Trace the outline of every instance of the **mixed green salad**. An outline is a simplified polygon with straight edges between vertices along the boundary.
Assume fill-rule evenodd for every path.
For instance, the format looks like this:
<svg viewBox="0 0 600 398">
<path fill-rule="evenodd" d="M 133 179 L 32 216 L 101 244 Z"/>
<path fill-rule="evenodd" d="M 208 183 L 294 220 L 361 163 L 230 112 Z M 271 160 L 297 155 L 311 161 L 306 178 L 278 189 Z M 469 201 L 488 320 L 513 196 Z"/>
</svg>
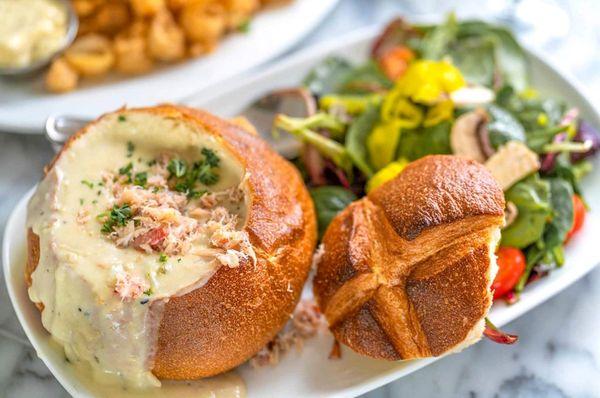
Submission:
<svg viewBox="0 0 600 398">
<path fill-rule="evenodd" d="M 597 130 L 579 117 L 579 112 L 560 99 L 543 97 L 531 86 L 528 61 L 522 48 L 507 29 L 480 21 L 458 21 L 451 14 L 444 23 L 437 25 L 412 25 L 401 19 L 394 20 L 373 43 L 368 61 L 356 66 L 341 58 L 331 57 L 312 70 L 304 80 L 304 85 L 312 94 L 314 112 L 302 119 L 279 114 L 275 122 L 275 130 L 289 132 L 305 143 L 301 155 L 294 161 L 303 174 L 316 204 L 320 234 L 324 232 L 332 218 L 347 205 L 398 174 L 411 161 L 430 154 L 454 154 L 471 158 L 484 163 L 503 186 L 507 203 L 506 220 L 498 253 L 499 271 L 493 285 L 495 298 L 503 297 L 510 301 L 516 300 L 526 284 L 564 263 L 563 248 L 573 234 L 580 230 L 587 209 L 579 185 L 582 177 L 593 168 L 588 159 L 600 149 L 600 136 Z"/>
</svg>

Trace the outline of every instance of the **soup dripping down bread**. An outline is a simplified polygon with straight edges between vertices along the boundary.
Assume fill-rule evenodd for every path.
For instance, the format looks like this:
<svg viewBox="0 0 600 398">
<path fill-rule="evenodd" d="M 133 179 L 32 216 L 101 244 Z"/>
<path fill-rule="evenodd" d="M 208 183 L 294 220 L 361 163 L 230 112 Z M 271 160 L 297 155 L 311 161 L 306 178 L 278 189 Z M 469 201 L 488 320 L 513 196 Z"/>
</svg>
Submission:
<svg viewBox="0 0 600 398">
<path fill-rule="evenodd" d="M 124 109 L 103 116 L 73 136 L 49 166 L 28 207 L 28 262 L 25 276 L 31 300 L 40 308 L 43 325 L 63 347 L 70 363 L 91 367 L 95 377 L 104 382 L 134 388 L 158 387 L 161 379 L 194 379 L 224 373 L 249 359 L 277 334 L 290 317 L 298 301 L 309 270 L 316 239 L 316 223 L 313 204 L 297 170 L 256 135 L 205 112 L 177 106 L 165 105 L 140 109 Z"/>
</svg>

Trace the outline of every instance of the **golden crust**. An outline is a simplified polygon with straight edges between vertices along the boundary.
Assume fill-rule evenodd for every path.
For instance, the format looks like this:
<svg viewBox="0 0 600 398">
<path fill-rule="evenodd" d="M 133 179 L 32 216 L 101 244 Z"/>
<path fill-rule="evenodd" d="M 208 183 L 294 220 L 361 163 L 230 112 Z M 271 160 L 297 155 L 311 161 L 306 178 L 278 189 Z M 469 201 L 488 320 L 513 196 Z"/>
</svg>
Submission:
<svg viewBox="0 0 600 398">
<path fill-rule="evenodd" d="M 359 353 L 376 358 L 394 360 L 436 356 L 458 347 L 469 338 L 491 306 L 491 273 L 490 244 L 503 222 L 504 197 L 501 190 L 484 167 L 474 162 L 454 157 L 437 155 L 426 157 L 412 163 L 398 177 L 378 188 L 368 196 L 350 205 L 333 220 L 323 238 L 324 254 L 318 266 L 314 282 L 314 292 L 336 338 Z"/>
<path fill-rule="evenodd" d="M 165 304 L 159 332 L 153 372 L 158 378 L 179 379 L 191 379 L 210 376 L 226 371 L 244 362 L 272 339 L 288 320 L 298 300 L 308 273 L 316 240 L 316 221 L 312 202 L 299 174 L 295 168 L 272 150 L 259 138 L 234 125 L 203 111 L 172 105 L 127 110 L 127 112 L 145 112 L 185 121 L 204 133 L 214 135 L 247 169 L 250 200 L 245 228 L 257 255 L 257 267 L 220 268 L 203 287 L 179 297 L 173 297 Z M 39 260 L 39 238 L 29 230 L 28 237 L 28 250 L 29 256 L 25 280 L 30 285 L 31 275 Z M 70 145 L 89 130 L 89 125 L 72 137 L 46 169 L 49 170 Z"/>
</svg>

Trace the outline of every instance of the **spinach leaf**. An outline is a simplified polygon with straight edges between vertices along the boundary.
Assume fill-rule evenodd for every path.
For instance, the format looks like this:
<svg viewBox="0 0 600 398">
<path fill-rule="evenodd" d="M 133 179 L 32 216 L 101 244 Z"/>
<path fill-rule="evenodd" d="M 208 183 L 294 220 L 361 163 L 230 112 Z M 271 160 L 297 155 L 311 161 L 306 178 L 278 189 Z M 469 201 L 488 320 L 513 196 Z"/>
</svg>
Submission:
<svg viewBox="0 0 600 398">
<path fill-rule="evenodd" d="M 448 47 L 455 39 L 458 32 L 458 27 L 455 14 L 450 14 L 444 23 L 436 26 L 431 30 L 427 32 L 421 43 L 421 54 L 423 58 L 435 60 L 441 59 L 446 53 Z"/>
<path fill-rule="evenodd" d="M 562 266 L 564 259 L 564 253 L 563 246 L 566 236 L 572 225 L 574 213 L 572 199 L 573 190 L 569 182 L 560 178 L 552 178 L 548 180 L 550 185 L 550 201 L 552 208 L 552 217 L 551 222 L 547 223 L 542 238 L 526 249 L 527 263 L 526 270 L 519 280 L 515 288 L 517 292 L 522 291 L 535 265 L 540 263 L 550 265 Z"/>
<path fill-rule="evenodd" d="M 373 60 L 369 60 L 364 64 L 358 67 L 351 69 L 341 77 L 337 86 L 334 91 L 341 94 L 367 94 L 389 89 L 393 86 L 393 82 L 388 78 L 384 74 L 379 67 Z"/>
<path fill-rule="evenodd" d="M 496 105 L 490 105 L 487 109 L 491 119 L 487 126 L 491 144 L 496 149 L 508 142 L 514 140 L 525 141 L 525 130 L 518 120 L 508 111 Z"/>
<path fill-rule="evenodd" d="M 304 80 L 303 85 L 307 87 L 313 94 L 318 95 L 337 91 L 350 72 L 353 68 L 349 62 L 339 57 L 331 57 L 326 59 L 320 64 L 313 68 L 309 73 Z"/>
<path fill-rule="evenodd" d="M 500 26 L 492 25 L 482 21 L 465 21 L 459 24 L 457 34 L 459 43 L 454 46 L 460 46 L 463 41 L 472 38 L 477 38 L 481 40 L 489 40 L 494 41 L 496 70 L 500 75 L 504 84 L 508 84 L 515 88 L 519 92 L 527 88 L 529 84 L 529 68 L 525 54 L 522 48 L 515 39 L 510 31 Z"/>
<path fill-rule="evenodd" d="M 536 174 L 516 184 L 505 193 L 506 200 L 514 203 L 518 210 L 518 215 L 516 220 L 510 225 L 502 231 L 502 236 L 501 245 L 523 248 L 537 241 L 542 237 L 548 216 L 551 214 L 550 199 L 550 184 L 546 181 L 539 178 L 539 175 Z"/>
<path fill-rule="evenodd" d="M 450 121 L 445 121 L 436 125 L 425 128 L 420 128 L 412 130 L 403 130 L 398 146 L 397 158 L 404 158 L 410 161 L 417 159 L 430 154 L 450 154 L 451 150 L 449 140 L 451 125 Z"/>
<path fill-rule="evenodd" d="M 568 232 L 572 228 L 574 213 L 572 198 L 573 194 L 573 188 L 569 182 L 561 178 L 549 178 L 551 195 L 550 196 L 553 215 L 544 233 L 544 239 L 546 248 L 551 249 L 559 246 L 561 248 Z"/>
<path fill-rule="evenodd" d="M 497 104 L 508 111 L 519 120 L 528 134 L 538 132 L 542 129 L 552 128 L 559 124 L 566 110 L 565 102 L 551 98 L 524 98 L 516 93 L 515 89 L 509 85 L 505 85 L 497 92 L 496 99 Z M 547 121 L 544 125 L 540 125 L 539 118 L 542 114 L 546 116 Z"/>
<path fill-rule="evenodd" d="M 496 69 L 496 55 L 495 42 L 489 38 L 473 37 L 462 41 L 451 49 L 449 54 L 453 62 L 462 73 L 468 82 L 489 87 L 493 86 Z"/>
<path fill-rule="evenodd" d="M 330 223 L 337 214 L 348 206 L 352 202 L 357 199 L 356 195 L 352 192 L 340 186 L 322 186 L 310 190 L 310 193 L 315 205 L 317 216 L 319 236 L 322 237 Z"/>
<path fill-rule="evenodd" d="M 360 171 L 370 178 L 375 173 L 369 162 L 367 150 L 366 140 L 368 136 L 372 131 L 379 119 L 379 106 L 370 104 L 362 114 L 353 121 L 348 130 L 345 141 L 345 145 L 346 151 L 354 164 Z"/>
</svg>

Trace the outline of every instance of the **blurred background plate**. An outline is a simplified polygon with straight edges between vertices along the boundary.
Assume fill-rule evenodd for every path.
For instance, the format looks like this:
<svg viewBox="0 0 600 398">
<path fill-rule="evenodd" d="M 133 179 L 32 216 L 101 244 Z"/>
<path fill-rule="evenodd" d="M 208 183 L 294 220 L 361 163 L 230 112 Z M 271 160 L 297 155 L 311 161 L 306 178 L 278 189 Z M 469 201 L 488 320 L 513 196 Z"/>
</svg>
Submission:
<svg viewBox="0 0 600 398">
<path fill-rule="evenodd" d="M 140 106 L 166 102 L 184 102 L 187 97 L 218 82 L 264 63 L 288 50 L 318 25 L 340 0 L 295 0 L 289 4 L 260 12 L 253 19 L 249 32 L 244 34 L 234 34 L 224 40 L 215 52 L 204 57 L 161 68 L 147 74 L 87 84 L 73 92 L 65 94 L 52 94 L 43 90 L 43 76 L 27 79 L 0 80 L 0 131 L 24 133 L 41 133 L 46 119 L 51 114 L 68 114 L 90 118 L 122 106 Z"/>
</svg>

